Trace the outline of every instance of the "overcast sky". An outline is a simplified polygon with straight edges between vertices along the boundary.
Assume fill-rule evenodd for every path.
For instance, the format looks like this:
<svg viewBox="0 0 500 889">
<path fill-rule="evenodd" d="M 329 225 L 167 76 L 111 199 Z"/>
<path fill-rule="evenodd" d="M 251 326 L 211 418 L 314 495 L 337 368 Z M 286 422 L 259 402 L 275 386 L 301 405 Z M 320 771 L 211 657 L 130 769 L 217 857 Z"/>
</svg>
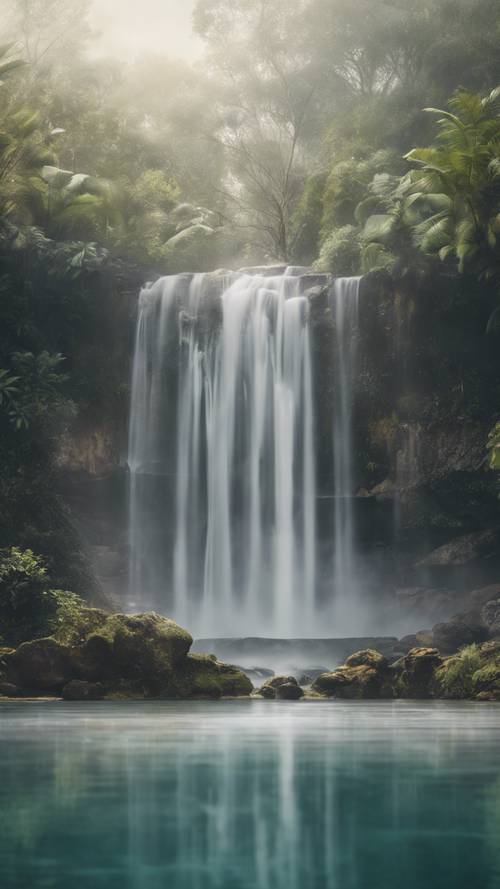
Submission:
<svg viewBox="0 0 500 889">
<path fill-rule="evenodd" d="M 196 0 L 93 0 L 93 5 L 91 21 L 94 29 L 99 32 L 96 49 L 101 54 L 132 58 L 147 51 L 164 53 L 172 57 L 180 57 L 190 59 L 196 58 L 200 51 L 200 43 L 192 33 L 191 16 Z"/>
</svg>

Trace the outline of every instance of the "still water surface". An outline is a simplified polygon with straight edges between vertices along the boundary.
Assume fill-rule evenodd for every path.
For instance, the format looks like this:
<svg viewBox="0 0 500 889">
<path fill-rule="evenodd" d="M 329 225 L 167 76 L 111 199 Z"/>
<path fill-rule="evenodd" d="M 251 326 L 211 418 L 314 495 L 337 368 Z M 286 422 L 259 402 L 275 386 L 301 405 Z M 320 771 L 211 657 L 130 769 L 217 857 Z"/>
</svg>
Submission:
<svg viewBox="0 0 500 889">
<path fill-rule="evenodd" d="M 212 703 L 118 703 L 114 704 L 6 703 L 0 705 L 0 886 L 4 889 L 209 889 L 495 889 L 500 886 L 500 706 L 467 704 L 226 702 Z"/>
</svg>

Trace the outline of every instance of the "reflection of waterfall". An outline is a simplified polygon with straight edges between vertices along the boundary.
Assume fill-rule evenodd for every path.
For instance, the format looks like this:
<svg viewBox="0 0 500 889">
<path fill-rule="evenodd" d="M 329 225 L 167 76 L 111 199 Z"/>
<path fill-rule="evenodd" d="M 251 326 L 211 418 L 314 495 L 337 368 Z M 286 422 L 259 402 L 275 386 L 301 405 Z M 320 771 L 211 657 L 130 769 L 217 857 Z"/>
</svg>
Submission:
<svg viewBox="0 0 500 889">
<path fill-rule="evenodd" d="M 335 524 L 334 555 L 335 623 L 343 627 L 344 632 L 359 632 L 359 618 L 358 609 L 359 583 L 357 577 L 355 557 L 353 500 L 354 494 L 352 409 L 357 367 L 357 343 L 360 278 L 342 278 L 336 280 L 330 294 L 330 304 L 335 326 L 335 401 L 333 415 L 334 478 L 335 490 Z"/>
<path fill-rule="evenodd" d="M 4 889 L 50 886 L 90 889 L 344 889 L 444 889 L 497 888 L 499 872 L 500 753 L 498 708 L 469 703 L 467 721 L 462 702 L 378 702 L 376 706 L 343 701 L 303 705 L 253 701 L 141 703 L 74 704 L 62 715 L 60 704 L 7 704 L 0 723 L 0 871 Z"/>
<path fill-rule="evenodd" d="M 129 456 L 131 475 L 131 590 L 137 604 L 166 610 L 196 632 L 215 633 L 306 634 L 315 632 L 315 463 L 313 445 L 313 413 L 308 301 L 301 293 L 301 279 L 290 270 L 287 275 L 270 277 L 243 274 L 180 276 L 163 279 L 141 293 L 133 377 Z"/>
</svg>

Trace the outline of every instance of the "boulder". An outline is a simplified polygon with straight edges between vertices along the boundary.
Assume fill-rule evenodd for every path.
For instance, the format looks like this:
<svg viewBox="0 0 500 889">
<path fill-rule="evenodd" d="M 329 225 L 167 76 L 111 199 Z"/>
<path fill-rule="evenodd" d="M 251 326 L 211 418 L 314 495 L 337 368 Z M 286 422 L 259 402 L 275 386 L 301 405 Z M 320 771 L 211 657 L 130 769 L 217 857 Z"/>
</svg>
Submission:
<svg viewBox="0 0 500 889">
<path fill-rule="evenodd" d="M 214 656 L 190 656 L 189 651 L 192 641 L 190 634 L 171 620 L 152 613 L 137 615 L 109 614 L 93 609 L 82 609 L 83 615 L 76 616 L 74 624 L 60 629 L 58 636 L 24 643 L 17 650 L 5 652 L 0 661 L 0 679 L 9 685 L 21 689 L 22 693 L 62 695 L 66 700 L 96 700 L 102 697 L 120 699 L 213 697 L 249 695 L 253 688 L 251 681 L 240 669 L 218 662 Z"/>
<path fill-rule="evenodd" d="M 384 656 L 374 649 L 367 649 L 352 654 L 347 660 L 344 666 L 316 678 L 312 685 L 312 690 L 324 696 L 348 699 L 367 699 L 388 698 L 392 697 L 392 689 L 389 682 L 388 661 Z"/>
<path fill-rule="evenodd" d="M 382 697 L 390 697 L 389 690 L 382 692 L 384 684 L 384 675 L 378 669 L 365 665 L 353 667 L 343 666 L 332 672 L 320 675 L 312 684 L 312 690 L 326 697 L 349 699 L 376 699 Z"/>
<path fill-rule="evenodd" d="M 265 681 L 264 685 L 275 689 L 282 685 L 287 684 L 293 684 L 297 685 L 297 679 L 293 676 L 274 676 Z"/>
<path fill-rule="evenodd" d="M 117 677 L 128 679 L 169 678 L 175 666 L 187 656 L 192 642 L 190 634 L 179 626 L 175 622 L 154 613 L 130 616 L 121 614 L 109 615 L 104 624 L 97 630 L 91 633 L 76 652 L 82 678 L 110 678 Z"/>
<path fill-rule="evenodd" d="M 351 667 L 367 666 L 377 670 L 384 671 L 387 669 L 388 663 L 387 658 L 377 651 L 372 649 L 367 649 L 352 654 L 347 659 L 344 666 Z"/>
<path fill-rule="evenodd" d="M 465 616 L 458 616 L 447 622 L 438 624 L 433 628 L 432 635 L 434 645 L 441 652 L 445 654 L 451 654 L 466 646 L 476 643 L 480 643 L 485 641 L 489 638 L 489 633 L 486 627 L 480 622 Z"/>
<path fill-rule="evenodd" d="M 253 689 L 253 685 L 247 676 L 237 667 L 221 663 L 209 656 L 193 655 L 186 658 L 183 668 L 171 682 L 169 687 L 170 695 L 178 697 L 211 698 L 249 696 Z"/>
<path fill-rule="evenodd" d="M 263 685 L 262 687 L 254 691 L 254 696 L 258 696 L 266 699 L 273 700 L 276 698 L 276 690 L 269 686 Z"/>
<path fill-rule="evenodd" d="M 62 696 L 65 700 L 74 701 L 93 701 L 103 699 L 105 692 L 104 686 L 100 683 L 93 683 L 82 680 L 72 680 L 63 687 Z"/>
<path fill-rule="evenodd" d="M 432 697 L 436 670 L 440 667 L 443 661 L 437 649 L 428 647 L 413 648 L 402 658 L 392 665 L 390 669 L 393 675 L 393 683 L 396 697 L 415 699 L 426 699 Z"/>
<path fill-rule="evenodd" d="M 291 676 L 274 676 L 266 681 L 261 688 L 257 690 L 256 694 L 268 699 L 297 700 L 303 696 L 303 691 L 300 687 L 295 677 Z"/>
<path fill-rule="evenodd" d="M 72 679 L 78 677 L 78 672 L 71 649 L 52 638 L 44 638 L 21 644 L 17 650 L 3 658 L 4 665 L 3 678 L 30 693 L 60 694 L 64 686 Z"/>
<path fill-rule="evenodd" d="M 296 683 L 284 683 L 276 688 L 276 699 L 279 700 L 296 701 L 300 699 L 304 696 L 304 690 Z"/>
</svg>

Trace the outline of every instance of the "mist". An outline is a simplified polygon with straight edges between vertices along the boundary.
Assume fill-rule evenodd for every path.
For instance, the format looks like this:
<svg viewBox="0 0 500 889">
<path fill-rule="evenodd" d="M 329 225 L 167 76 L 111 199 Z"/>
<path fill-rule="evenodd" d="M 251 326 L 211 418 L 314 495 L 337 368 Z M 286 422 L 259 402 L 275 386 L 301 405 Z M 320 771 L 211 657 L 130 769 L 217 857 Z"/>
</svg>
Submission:
<svg viewBox="0 0 500 889">
<path fill-rule="evenodd" d="M 192 34 L 192 14 L 196 0 L 146 0 L 140 3 L 133 0 L 94 0 L 91 6 L 89 19 L 95 34 L 91 51 L 97 55 L 132 61 L 137 57 L 148 53 L 155 54 L 164 54 L 192 60 L 200 56 L 202 43 Z"/>
</svg>

